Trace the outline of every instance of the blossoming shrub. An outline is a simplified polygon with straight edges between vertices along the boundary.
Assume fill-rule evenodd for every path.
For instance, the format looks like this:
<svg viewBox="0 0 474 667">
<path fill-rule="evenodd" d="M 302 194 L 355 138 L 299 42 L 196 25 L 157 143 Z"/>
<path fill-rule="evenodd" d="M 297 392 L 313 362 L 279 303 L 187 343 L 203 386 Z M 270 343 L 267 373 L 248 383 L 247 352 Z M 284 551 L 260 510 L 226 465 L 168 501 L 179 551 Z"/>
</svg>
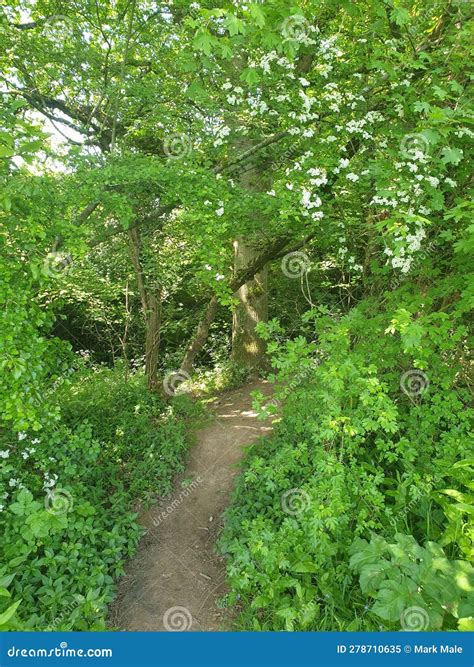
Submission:
<svg viewBox="0 0 474 667">
<path fill-rule="evenodd" d="M 64 388 L 57 389 L 56 400 L 61 400 L 62 420 L 47 425 L 38 432 L 3 433 L 0 447 L 1 529 L 3 537 L 0 549 L 0 580 L 11 596 L 3 598 L 0 615 L 19 602 L 1 629 L 104 630 L 106 609 L 113 596 L 117 579 L 123 572 L 124 563 L 133 553 L 141 533 L 136 520 L 139 501 L 170 490 L 173 476 L 180 469 L 187 446 L 183 419 L 188 407 L 182 400 L 178 407 L 178 414 L 147 390 L 141 374 L 132 375 L 126 384 L 115 370 L 80 371 Z"/>
</svg>

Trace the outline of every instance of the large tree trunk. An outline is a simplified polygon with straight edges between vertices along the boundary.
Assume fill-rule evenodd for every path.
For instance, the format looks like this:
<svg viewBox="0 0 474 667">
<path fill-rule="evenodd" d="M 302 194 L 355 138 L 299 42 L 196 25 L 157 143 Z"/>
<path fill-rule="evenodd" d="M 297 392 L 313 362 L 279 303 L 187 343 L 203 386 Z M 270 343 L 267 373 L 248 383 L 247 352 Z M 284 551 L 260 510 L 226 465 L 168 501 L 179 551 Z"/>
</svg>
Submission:
<svg viewBox="0 0 474 667">
<path fill-rule="evenodd" d="M 264 266 L 262 270 L 255 274 L 254 278 L 243 284 L 237 291 L 238 303 L 235 307 L 233 314 L 232 343 L 232 359 L 239 364 L 254 369 L 260 368 L 264 365 L 265 355 L 265 343 L 257 333 L 256 326 L 259 322 L 266 322 L 268 318 L 268 267 Z M 259 252 L 243 238 L 234 240 L 234 273 L 236 274 L 250 264 Z"/>
<path fill-rule="evenodd" d="M 273 260 L 281 258 L 288 250 L 288 244 L 291 240 L 291 235 L 283 235 L 275 239 L 256 254 L 253 254 L 250 263 L 234 275 L 230 283 L 231 291 L 238 292 L 245 283 L 253 280 L 256 274 L 263 272 L 266 264 Z M 190 374 L 196 357 L 202 349 L 207 339 L 210 326 L 216 315 L 218 302 L 215 294 L 208 303 L 203 316 L 192 338 L 192 342 L 188 347 L 180 368 L 180 371 Z M 295 245 L 291 248 L 292 252 L 298 249 L 311 239 L 314 234 L 312 234 Z"/>
<path fill-rule="evenodd" d="M 260 271 L 239 288 L 235 295 L 238 301 L 233 313 L 232 342 L 232 359 L 239 364 L 252 369 L 257 369 L 264 366 L 265 358 L 265 343 L 256 332 L 256 323 L 268 321 L 268 300 L 267 296 L 268 282 L 268 266 L 263 266 Z M 260 225 L 264 226 L 265 219 L 252 221 L 253 232 L 245 236 L 241 236 L 234 241 L 234 276 L 247 267 L 260 253 L 257 248 L 259 239 Z M 271 187 L 271 175 L 263 170 L 257 161 L 245 165 L 237 177 L 240 186 L 251 194 L 266 191 Z M 253 148 L 255 141 L 246 136 L 235 143 L 236 153 L 240 154 Z"/>
</svg>

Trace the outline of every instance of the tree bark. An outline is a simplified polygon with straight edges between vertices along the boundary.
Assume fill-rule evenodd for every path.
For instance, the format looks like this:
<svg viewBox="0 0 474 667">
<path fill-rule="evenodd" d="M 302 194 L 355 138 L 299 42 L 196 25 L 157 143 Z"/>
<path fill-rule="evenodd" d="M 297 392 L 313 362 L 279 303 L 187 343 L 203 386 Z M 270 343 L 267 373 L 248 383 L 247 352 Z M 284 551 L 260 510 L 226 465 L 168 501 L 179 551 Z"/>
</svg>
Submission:
<svg viewBox="0 0 474 667">
<path fill-rule="evenodd" d="M 265 322 L 268 318 L 268 268 L 266 264 L 254 277 L 243 284 L 237 291 L 238 302 L 233 313 L 232 344 L 232 359 L 237 363 L 251 369 L 257 369 L 263 366 L 265 355 L 265 344 L 256 331 L 256 325 L 260 322 Z M 258 253 L 255 247 L 248 243 L 242 238 L 234 240 L 234 272 L 237 273 L 251 263 Z"/>
<path fill-rule="evenodd" d="M 268 318 L 268 269 L 264 264 L 259 271 L 243 285 L 238 288 L 235 294 L 238 300 L 233 312 L 232 339 L 232 359 L 237 363 L 251 369 L 257 369 L 263 367 L 265 359 L 265 344 L 256 331 L 256 325 L 260 322 L 265 322 Z M 240 236 L 234 240 L 234 276 L 246 268 L 259 254 L 258 245 L 260 225 L 264 226 L 265 220 L 257 219 L 255 225 L 248 225 L 255 230 L 244 236 Z M 250 196 L 254 193 L 264 192 L 271 187 L 271 173 L 266 172 L 255 162 L 237 176 L 240 187 L 248 192 Z M 237 142 L 235 146 L 239 155 L 251 153 L 257 142 L 246 136 Z"/>
<path fill-rule="evenodd" d="M 217 297 L 213 295 L 206 307 L 203 317 L 199 323 L 191 343 L 188 347 L 180 367 L 180 372 L 184 374 L 191 374 L 195 358 L 202 349 L 207 339 L 209 332 L 209 328 L 216 316 L 218 304 Z"/>
<path fill-rule="evenodd" d="M 147 380 L 147 385 L 150 390 L 155 391 L 158 385 L 157 368 L 159 355 L 161 320 L 161 291 L 159 287 L 153 290 L 147 288 L 141 261 L 141 248 L 140 235 L 137 228 L 129 229 L 130 251 L 130 255 L 135 271 L 145 325 L 145 373 Z"/>
<path fill-rule="evenodd" d="M 147 314 L 146 323 L 145 358 L 145 373 L 147 380 L 147 385 L 150 390 L 155 391 L 158 385 L 157 370 L 159 354 L 161 322 L 161 294 L 158 289 L 155 293 L 149 294 L 148 299 L 149 309 Z"/>
<path fill-rule="evenodd" d="M 247 282 L 252 280 L 257 273 L 261 272 L 264 266 L 269 262 L 283 257 L 286 253 L 295 251 L 302 247 L 314 237 L 314 232 L 292 246 L 288 247 L 289 242 L 293 239 L 290 235 L 286 235 L 279 237 L 252 256 L 252 258 L 248 265 L 239 271 L 233 277 L 230 283 L 230 287 L 233 292 L 237 291 Z M 217 312 L 218 301 L 214 294 L 208 303 L 205 309 L 203 317 L 199 323 L 191 342 L 187 349 L 179 370 L 190 374 L 192 371 L 194 360 L 204 346 L 207 339 L 210 326 L 214 319 Z"/>
</svg>

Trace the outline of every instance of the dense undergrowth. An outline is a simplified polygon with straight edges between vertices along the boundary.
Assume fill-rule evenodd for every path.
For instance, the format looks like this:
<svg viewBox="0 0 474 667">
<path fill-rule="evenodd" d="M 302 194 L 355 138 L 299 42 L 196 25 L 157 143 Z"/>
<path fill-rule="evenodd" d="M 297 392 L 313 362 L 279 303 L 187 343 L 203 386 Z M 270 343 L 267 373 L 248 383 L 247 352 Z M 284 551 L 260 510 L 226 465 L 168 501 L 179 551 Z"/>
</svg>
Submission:
<svg viewBox="0 0 474 667">
<path fill-rule="evenodd" d="M 330 318 L 322 307 L 306 313 L 305 319 L 318 343 L 310 343 L 302 336 L 288 342 L 277 321 L 261 329 L 274 355 L 276 390 L 274 402 L 258 400 L 262 417 L 279 410 L 281 415 L 273 438 L 254 447 L 240 478 L 220 546 L 228 556 L 228 571 L 233 590 L 232 601 L 240 600 L 239 628 L 258 630 L 325 630 L 472 629 L 474 572 L 472 566 L 473 513 L 472 476 L 474 465 L 471 430 L 473 413 L 464 356 L 466 342 L 467 278 L 450 278 L 433 285 L 419 280 L 420 291 L 401 287 L 380 299 L 368 298 L 340 318 Z M 441 293 L 450 305 L 439 309 Z"/>
<path fill-rule="evenodd" d="M 274 0 L 267 2 L 204 0 L 197 2 L 9 0 L 0 7 L 0 460 L 0 629 L 102 629 L 116 582 L 139 539 L 136 509 L 169 490 L 185 456 L 187 417 L 196 413 L 184 396 L 165 402 L 160 396 L 178 378 L 216 392 L 246 381 L 248 372 L 274 365 L 275 404 L 258 399 L 262 414 L 279 413 L 274 437 L 251 450 L 221 540 L 241 628 L 260 630 L 467 629 L 473 627 L 472 536 L 474 458 L 470 436 L 472 379 L 468 331 L 473 300 L 472 105 L 472 3 L 461 0 Z M 71 362 L 72 351 L 94 361 L 90 367 Z"/>
<path fill-rule="evenodd" d="M 189 440 L 186 436 L 186 418 L 194 409 L 184 396 L 170 406 L 148 391 L 142 373 L 131 374 L 125 382 L 122 368 L 112 370 L 98 367 L 78 370 L 61 383 L 49 400 L 61 404 L 61 416 L 38 432 L 20 432 L 12 436 L 4 431 L 0 447 L 3 465 L 1 475 L 5 508 L 0 514 L 0 529 L 4 536 L 0 550 L 0 592 L 6 588 L 0 619 L 1 629 L 68 630 L 104 630 L 107 606 L 113 597 L 117 580 L 124 571 L 124 563 L 134 552 L 141 534 L 137 519 L 139 506 L 171 490 L 173 476 L 182 469 Z"/>
</svg>

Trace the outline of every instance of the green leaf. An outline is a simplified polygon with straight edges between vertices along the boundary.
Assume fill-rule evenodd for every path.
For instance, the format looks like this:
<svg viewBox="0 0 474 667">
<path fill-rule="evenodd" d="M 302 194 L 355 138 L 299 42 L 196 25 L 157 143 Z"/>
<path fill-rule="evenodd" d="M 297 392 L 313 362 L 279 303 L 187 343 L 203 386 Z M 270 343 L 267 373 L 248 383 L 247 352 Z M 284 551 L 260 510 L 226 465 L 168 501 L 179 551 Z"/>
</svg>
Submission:
<svg viewBox="0 0 474 667">
<path fill-rule="evenodd" d="M 211 34 L 205 29 L 201 28 L 196 33 L 192 43 L 194 49 L 204 52 L 206 55 L 210 55 L 212 48 L 212 43 L 213 39 Z"/>
<path fill-rule="evenodd" d="M 261 78 L 259 72 L 254 68 L 244 68 L 240 75 L 240 79 L 245 82 L 250 86 L 259 83 Z"/>
<path fill-rule="evenodd" d="M 224 23 L 228 30 L 231 37 L 240 34 L 245 34 L 246 28 L 245 30 L 245 25 L 241 19 L 232 14 L 228 14 L 224 22 Z"/>
<path fill-rule="evenodd" d="M 10 575 L 5 575 L 1 577 L 0 578 L 0 587 L 8 587 L 14 578 L 15 577 L 15 573 Z"/>
<path fill-rule="evenodd" d="M 291 567 L 291 571 L 297 573 L 314 573 L 318 572 L 318 568 L 315 564 L 310 561 L 304 562 L 299 562 L 292 566 Z"/>
<path fill-rule="evenodd" d="M 461 160 L 463 156 L 463 150 L 457 148 L 445 147 L 442 151 L 442 156 L 443 154 L 442 161 L 446 164 L 452 164 L 457 165 Z"/>
<path fill-rule="evenodd" d="M 263 28 L 265 25 L 266 20 L 265 19 L 265 15 L 261 7 L 256 4 L 252 4 L 249 8 L 249 12 L 258 27 Z"/>
<path fill-rule="evenodd" d="M 1 614 L 0 615 L 0 626 L 5 625 L 11 618 L 15 613 L 22 600 L 20 598 L 20 600 L 14 603 L 9 607 L 8 607 L 6 611 Z"/>
</svg>

